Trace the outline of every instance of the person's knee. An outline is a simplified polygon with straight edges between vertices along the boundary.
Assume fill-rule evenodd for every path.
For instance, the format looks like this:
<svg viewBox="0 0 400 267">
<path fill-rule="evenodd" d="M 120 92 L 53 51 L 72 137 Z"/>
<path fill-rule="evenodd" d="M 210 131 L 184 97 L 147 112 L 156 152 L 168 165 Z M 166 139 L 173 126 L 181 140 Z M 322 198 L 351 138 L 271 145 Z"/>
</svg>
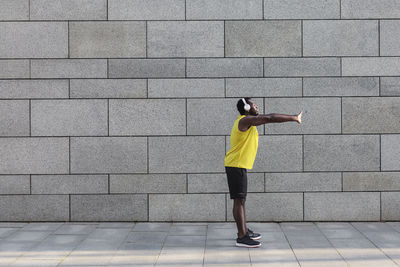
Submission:
<svg viewBox="0 0 400 267">
<path fill-rule="evenodd" d="M 234 205 L 244 205 L 246 200 L 246 198 L 235 198 L 234 201 Z"/>
</svg>

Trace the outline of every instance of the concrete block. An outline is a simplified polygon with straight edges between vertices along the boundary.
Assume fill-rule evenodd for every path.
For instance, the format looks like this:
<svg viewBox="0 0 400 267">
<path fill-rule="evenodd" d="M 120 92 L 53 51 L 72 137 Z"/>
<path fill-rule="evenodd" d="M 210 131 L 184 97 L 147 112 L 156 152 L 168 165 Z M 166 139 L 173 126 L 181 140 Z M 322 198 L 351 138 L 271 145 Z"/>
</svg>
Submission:
<svg viewBox="0 0 400 267">
<path fill-rule="evenodd" d="M 271 56 L 282 57 L 301 56 L 302 52 L 301 27 L 301 21 L 291 20 L 285 21 L 281 20 L 279 21 L 227 21 L 225 24 L 225 55 L 228 57 L 273 57 Z"/>
<path fill-rule="evenodd" d="M 381 194 L 381 198 L 382 204 L 381 202 L 382 208 L 382 220 L 394 220 L 398 221 L 400 218 L 400 212 L 398 208 L 400 203 L 400 193 L 398 192 L 382 192 Z"/>
<path fill-rule="evenodd" d="M 104 21 L 100 22 L 70 22 L 69 31 L 69 38 L 70 58 L 119 58 L 123 57 L 127 58 L 136 57 L 146 57 L 146 23 L 143 21 L 139 22 L 129 21 L 119 21 L 117 22 Z"/>
<path fill-rule="evenodd" d="M 229 189 L 227 181 L 227 177 L 226 173 L 215 173 L 211 174 L 188 174 L 188 193 L 229 193 Z M 248 192 L 264 192 L 264 173 L 248 173 Z"/>
<path fill-rule="evenodd" d="M 191 20 L 215 20 L 238 19 L 262 19 L 262 0 L 251 0 L 247 1 L 233 0 L 217 0 L 219 1 L 211 0 L 186 0 L 186 19 Z"/>
<path fill-rule="evenodd" d="M 11 196 L 0 196 L 0 221 L 69 221 L 69 199 L 68 195 L 13 195 Z"/>
<path fill-rule="evenodd" d="M 25 98 L 33 99 L 38 98 L 68 98 L 68 80 L 0 80 L 0 98 L 10 98 L 15 99 L 20 98 L 24 99 Z"/>
<path fill-rule="evenodd" d="M 288 0 L 284 1 L 276 0 L 264 0 L 264 19 L 340 19 L 340 0 L 327 0 L 323 1 L 317 0 Z"/>
<path fill-rule="evenodd" d="M 365 221 L 380 220 L 380 192 L 325 192 L 323 193 L 304 193 L 304 220 L 311 221 Z"/>
<path fill-rule="evenodd" d="M 343 172 L 343 191 L 395 191 L 400 189 L 400 172 Z"/>
<path fill-rule="evenodd" d="M 148 208 L 147 195 L 143 194 L 125 194 L 123 195 L 71 195 L 71 220 L 74 221 L 145 221 L 148 217 L 147 206 Z"/>
<path fill-rule="evenodd" d="M 33 20 L 107 20 L 107 0 L 30 0 L 30 19 Z"/>
<path fill-rule="evenodd" d="M 342 59 L 342 75 L 345 76 L 395 76 L 400 75 L 400 57 L 346 57 Z"/>
<path fill-rule="evenodd" d="M 31 72 L 32 78 L 107 78 L 107 60 L 103 59 L 54 59 L 52 60 L 31 60 Z"/>
<path fill-rule="evenodd" d="M 187 61 L 187 77 L 262 77 L 262 58 L 214 58 L 192 59 L 188 58 Z"/>
<path fill-rule="evenodd" d="M 90 100 L 81 99 L 79 100 L 31 100 L 31 127 L 32 136 L 63 136 L 86 135 L 107 135 L 107 100 L 98 100 L 94 99 Z"/>
<path fill-rule="evenodd" d="M 352 98 L 348 97 L 343 99 L 342 105 L 343 117 L 342 121 L 343 127 L 343 133 L 400 133 L 400 120 L 398 119 L 400 115 L 400 97 L 365 97 L 361 98 L 357 97 Z"/>
<path fill-rule="evenodd" d="M 379 136 L 375 135 L 304 135 L 304 171 L 378 171 L 380 167 L 380 159 Z"/>
<path fill-rule="evenodd" d="M 148 57 L 224 57 L 224 23 L 220 21 L 150 21 L 147 24 L 147 41 Z"/>
<path fill-rule="evenodd" d="M 264 58 L 264 77 L 301 76 L 340 76 L 340 58 L 329 57 L 331 58 Z"/>
<path fill-rule="evenodd" d="M 145 79 L 72 79 L 70 82 L 70 97 L 73 98 L 147 98 L 147 87 Z"/>
<path fill-rule="evenodd" d="M 149 197 L 149 221 L 225 221 L 225 212 L 226 208 L 225 203 L 225 194 L 151 194 Z"/>
<path fill-rule="evenodd" d="M 0 60 L 0 78 L 4 79 L 5 78 L 10 78 L 8 79 L 17 78 L 30 78 L 30 73 L 29 60 Z"/>
<path fill-rule="evenodd" d="M 186 116 L 185 112 L 186 106 L 185 100 L 181 99 L 118 99 L 109 99 L 109 127 L 110 135 L 185 135 L 186 131 Z M 147 109 L 152 110 L 148 112 L 142 112 Z"/>
<path fill-rule="evenodd" d="M 239 113 L 236 106 L 239 99 L 233 98 L 235 99 L 187 99 L 187 135 L 230 135 L 233 123 L 240 114 Z M 264 100 L 256 98 L 252 100 L 258 105 L 260 114 L 264 112 L 263 101 Z M 259 134 L 264 134 L 263 125 L 257 127 Z M 215 116 L 216 112 L 220 115 Z"/>
<path fill-rule="evenodd" d="M 315 191 L 341 191 L 342 185 L 341 176 L 341 172 L 329 173 L 317 172 L 319 173 L 265 173 L 265 192 L 295 192 L 302 191 L 300 192 Z"/>
<path fill-rule="evenodd" d="M 400 77 L 381 77 L 381 87 L 380 92 L 382 96 L 400 96 Z"/>
<path fill-rule="evenodd" d="M 372 19 L 374 18 L 378 19 L 383 18 L 400 18 L 400 2 L 396 1 L 388 0 L 341 0 L 341 18 L 348 19 Z"/>
<path fill-rule="evenodd" d="M 374 20 L 307 20 L 303 22 L 303 56 L 378 56 L 379 54 L 378 21 Z"/>
<path fill-rule="evenodd" d="M 146 137 L 71 137 L 70 151 L 71 165 L 71 173 L 143 173 L 147 171 L 147 142 Z"/>
<path fill-rule="evenodd" d="M 29 20 L 29 0 L 0 0 L 0 20 Z"/>
<path fill-rule="evenodd" d="M 110 193 L 186 193 L 186 174 L 138 174 L 136 175 L 110 175 Z"/>
<path fill-rule="evenodd" d="M 250 193 L 247 195 L 246 206 L 246 217 L 247 221 L 274 221 L 278 222 L 283 221 L 303 221 L 303 193 Z M 234 221 L 232 213 L 233 202 L 230 198 L 229 194 L 227 194 L 227 217 L 228 221 Z"/>
<path fill-rule="evenodd" d="M 304 78 L 303 83 L 303 88 L 304 96 L 379 96 L 379 77 L 334 77 L 332 78 Z"/>
<path fill-rule="evenodd" d="M 174 78 L 185 77 L 185 59 L 109 59 L 109 78 Z"/>
<path fill-rule="evenodd" d="M 104 193 L 108 193 L 108 175 L 32 175 L 31 180 L 31 186 L 32 194 L 83 194 Z"/>
<path fill-rule="evenodd" d="M 47 174 L 68 173 L 68 137 L 58 138 L 28 138 L 18 137 L 16 138 L 0 138 L 0 173 L 5 174 Z"/>
<path fill-rule="evenodd" d="M 185 20 L 185 0 L 165 0 L 161 1 L 151 0 L 108 0 L 108 19 L 111 20 Z"/>
<path fill-rule="evenodd" d="M 224 79 L 220 79 L 216 78 L 217 79 L 148 79 L 148 96 L 151 98 L 179 98 L 202 97 L 224 97 L 225 93 L 225 86 Z"/>
<path fill-rule="evenodd" d="M 0 43 L 0 58 L 62 58 L 68 56 L 68 26 L 67 22 L 54 22 L 50 23 L 46 22 L 0 22 L 0 36 L 2 36 Z"/>
<path fill-rule="evenodd" d="M 0 129 L 0 136 L 30 136 L 30 129 L 29 106 L 29 100 L 0 100 L 0 125 L 3 125 Z"/>
<path fill-rule="evenodd" d="M 302 123 L 300 124 L 294 121 L 290 121 L 282 123 L 271 123 L 265 124 L 265 129 L 266 133 L 279 134 L 319 134 L 323 133 L 327 134 L 332 133 L 341 133 L 341 102 L 340 98 L 328 97 L 330 98 L 311 98 L 265 98 L 266 114 L 273 113 L 295 115 L 303 111 L 302 119 Z"/>
<path fill-rule="evenodd" d="M 149 173 L 185 173 L 192 172 L 196 173 L 201 172 L 223 172 L 224 170 L 225 142 L 224 137 L 220 136 L 186 137 L 181 137 L 176 136 L 172 137 L 149 137 Z"/>
<path fill-rule="evenodd" d="M 400 47 L 399 42 L 400 40 L 398 36 L 400 35 L 400 25 L 399 21 L 395 20 L 382 20 L 380 23 L 380 55 L 383 56 L 400 56 Z"/>
<path fill-rule="evenodd" d="M 382 135 L 381 138 L 381 165 L 382 171 L 389 171 L 400 170 L 400 135 L 398 134 L 393 134 L 391 135 Z"/>
<path fill-rule="evenodd" d="M 30 194 L 30 179 L 29 175 L 0 175 L 0 183 L 1 185 L 0 190 L 0 194 Z"/>
<path fill-rule="evenodd" d="M 302 78 L 226 78 L 226 97 L 240 97 L 244 96 L 249 97 L 255 97 L 296 96 L 302 96 Z"/>
</svg>

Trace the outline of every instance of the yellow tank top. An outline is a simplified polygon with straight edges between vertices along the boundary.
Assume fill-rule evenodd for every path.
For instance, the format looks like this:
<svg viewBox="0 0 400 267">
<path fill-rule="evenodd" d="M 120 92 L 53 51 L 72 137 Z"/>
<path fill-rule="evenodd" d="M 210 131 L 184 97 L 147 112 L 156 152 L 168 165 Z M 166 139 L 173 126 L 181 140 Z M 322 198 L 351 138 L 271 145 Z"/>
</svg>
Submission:
<svg viewBox="0 0 400 267">
<path fill-rule="evenodd" d="M 248 169 L 252 169 L 254 161 L 256 156 L 258 145 L 258 132 L 256 126 L 251 126 L 247 131 L 243 132 L 239 130 L 238 125 L 241 118 L 245 117 L 245 115 L 239 115 L 235 121 L 231 131 L 230 142 L 231 147 L 225 157 L 225 166 L 230 167 L 236 167 Z"/>
</svg>

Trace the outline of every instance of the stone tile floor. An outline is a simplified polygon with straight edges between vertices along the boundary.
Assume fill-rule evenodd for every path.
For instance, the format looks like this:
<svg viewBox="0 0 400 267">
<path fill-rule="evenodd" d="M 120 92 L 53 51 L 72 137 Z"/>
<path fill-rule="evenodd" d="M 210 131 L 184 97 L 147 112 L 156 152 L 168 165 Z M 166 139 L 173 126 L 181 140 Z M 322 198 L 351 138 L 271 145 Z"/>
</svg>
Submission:
<svg viewBox="0 0 400 267">
<path fill-rule="evenodd" d="M 59 266 L 174 266 L 282 266 L 363 266 L 400 266 L 400 222 L 293 222 L 271 223 L 248 223 L 249 227 L 262 234 L 262 247 L 252 249 L 235 247 L 236 229 L 234 223 L 76 223 L 0 223 L 0 266 L 36 266 L 40 267 Z"/>
</svg>

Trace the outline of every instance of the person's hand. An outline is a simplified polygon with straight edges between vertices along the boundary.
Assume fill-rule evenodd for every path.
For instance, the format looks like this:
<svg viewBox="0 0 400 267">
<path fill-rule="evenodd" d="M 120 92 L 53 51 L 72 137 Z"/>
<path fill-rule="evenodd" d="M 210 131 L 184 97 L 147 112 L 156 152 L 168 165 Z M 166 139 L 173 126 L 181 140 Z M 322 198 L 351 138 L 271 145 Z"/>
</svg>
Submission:
<svg viewBox="0 0 400 267">
<path fill-rule="evenodd" d="M 296 120 L 300 125 L 302 121 L 302 112 L 304 111 L 301 111 L 297 116 L 297 120 Z"/>
</svg>

